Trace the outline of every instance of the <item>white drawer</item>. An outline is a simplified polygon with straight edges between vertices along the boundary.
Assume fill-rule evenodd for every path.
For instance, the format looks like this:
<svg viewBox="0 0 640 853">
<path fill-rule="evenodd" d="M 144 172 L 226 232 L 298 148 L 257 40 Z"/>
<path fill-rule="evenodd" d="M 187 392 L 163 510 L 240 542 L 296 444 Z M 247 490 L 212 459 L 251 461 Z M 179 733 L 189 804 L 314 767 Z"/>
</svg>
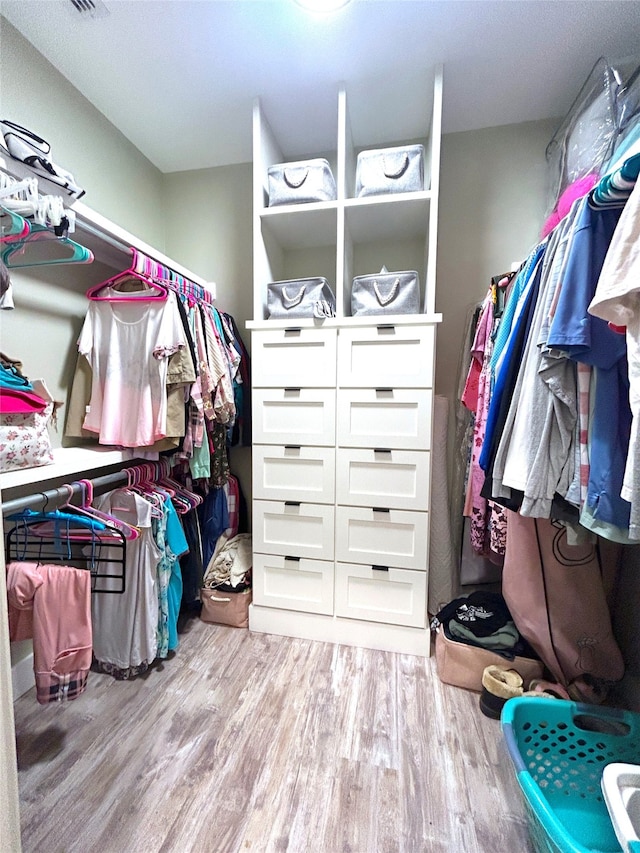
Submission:
<svg viewBox="0 0 640 853">
<path fill-rule="evenodd" d="M 252 383 L 254 387 L 280 387 L 284 386 L 319 387 L 335 387 L 336 375 L 336 329 L 278 329 L 271 331 L 255 331 L 252 336 Z"/>
<path fill-rule="evenodd" d="M 338 446 L 372 447 L 425 450 L 430 448 L 432 410 L 432 391 L 424 389 L 401 389 L 378 388 L 374 389 L 344 389 L 337 392 L 337 442 Z"/>
<path fill-rule="evenodd" d="M 337 616 L 415 627 L 424 629 L 426 622 L 426 601 L 427 573 L 391 567 L 377 567 L 353 564 L 337 563 L 335 582 L 335 612 Z"/>
<path fill-rule="evenodd" d="M 338 385 L 344 387 L 378 387 L 387 385 L 395 387 L 431 387 L 433 379 L 433 366 L 435 339 L 435 326 L 402 326 L 384 325 L 381 319 L 381 325 L 376 327 L 341 329 L 338 338 Z"/>
<path fill-rule="evenodd" d="M 393 566 L 426 571 L 427 567 L 428 539 L 428 521 L 426 512 L 419 512 L 391 509 L 338 506 L 336 510 L 336 559 L 341 561 Z"/>
<path fill-rule="evenodd" d="M 381 503 L 390 508 L 414 510 L 427 510 L 429 506 L 429 473 L 430 453 L 426 451 L 412 451 L 392 449 L 339 448 L 337 452 L 336 481 L 336 499 L 339 504 L 370 507 Z M 254 474 L 254 492 L 257 478 Z"/>
<path fill-rule="evenodd" d="M 334 509 L 333 505 L 253 500 L 253 547 L 256 552 L 331 560 L 334 558 Z"/>
<path fill-rule="evenodd" d="M 255 553 L 253 557 L 253 604 L 306 612 L 332 615 L 334 598 L 334 563 L 330 561 L 288 557 Z"/>
<path fill-rule="evenodd" d="M 253 441 L 257 443 L 334 446 L 335 442 L 335 393 L 334 389 L 300 388 L 262 389 L 254 388 L 252 397 Z"/>
<path fill-rule="evenodd" d="M 333 448 L 327 447 L 253 445 L 252 454 L 252 490 L 254 499 L 283 500 L 292 500 L 333 504 L 335 493 L 335 452 Z"/>
</svg>

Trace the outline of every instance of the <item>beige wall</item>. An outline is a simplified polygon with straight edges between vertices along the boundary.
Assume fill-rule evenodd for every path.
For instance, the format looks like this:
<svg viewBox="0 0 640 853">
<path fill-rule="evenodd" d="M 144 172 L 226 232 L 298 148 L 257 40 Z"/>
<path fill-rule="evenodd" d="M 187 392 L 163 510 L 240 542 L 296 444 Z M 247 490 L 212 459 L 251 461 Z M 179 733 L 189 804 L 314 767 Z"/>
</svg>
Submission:
<svg viewBox="0 0 640 853">
<path fill-rule="evenodd" d="M 204 277 L 216 283 L 218 308 L 234 317 L 245 346 L 250 350 L 250 337 L 245 328 L 245 322 L 252 317 L 252 174 L 251 163 L 226 167 L 182 172 L 165 175 L 165 204 L 167 212 L 166 251 L 168 255 Z M 247 502 L 251 501 L 251 460 L 249 448 L 233 447 L 230 456 L 231 470 L 238 478 Z"/>
<path fill-rule="evenodd" d="M 547 206 L 545 148 L 556 126 L 555 120 L 548 120 L 445 135 L 442 144 L 436 310 L 444 315 L 438 331 L 436 370 L 436 392 L 453 399 L 457 384 L 464 333 L 468 314 L 473 305 L 484 298 L 492 276 L 510 269 L 511 263 L 524 258 L 536 242 Z"/>
<path fill-rule="evenodd" d="M 87 192 L 81 201 L 161 251 L 164 246 L 163 174 L 154 166 L 10 24 L 0 16 L 0 116 L 27 127 L 49 141 L 52 147 L 51 159 L 72 173 L 75 179 Z"/>
</svg>

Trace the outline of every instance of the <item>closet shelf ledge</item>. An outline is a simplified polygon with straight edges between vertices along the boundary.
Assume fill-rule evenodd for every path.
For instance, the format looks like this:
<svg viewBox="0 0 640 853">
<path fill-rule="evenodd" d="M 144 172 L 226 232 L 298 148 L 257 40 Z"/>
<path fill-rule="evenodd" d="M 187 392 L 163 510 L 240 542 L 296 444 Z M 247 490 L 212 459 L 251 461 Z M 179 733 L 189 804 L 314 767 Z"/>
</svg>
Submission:
<svg viewBox="0 0 640 853">
<path fill-rule="evenodd" d="M 67 195 L 62 187 L 50 181 L 27 165 L 6 155 L 0 150 L 0 169 L 18 180 L 27 177 L 37 177 L 39 189 L 51 194 L 62 196 L 66 206 L 75 212 L 77 230 L 82 231 L 83 223 L 100 238 L 103 234 L 106 243 L 115 241 L 122 244 L 123 251 L 131 246 L 171 270 L 208 290 L 213 298 L 216 298 L 216 284 L 206 280 L 175 261 L 85 204 Z"/>
<path fill-rule="evenodd" d="M 216 299 L 216 288 L 215 283 L 208 281 L 192 272 L 188 269 L 154 248 L 123 228 L 81 202 L 77 200 L 72 206 L 77 218 L 77 227 L 81 230 L 85 223 L 96 231 L 104 233 L 106 237 L 136 249 L 153 260 L 195 283 L 203 287 L 210 292 L 212 297 Z"/>
<path fill-rule="evenodd" d="M 438 324 L 442 322 L 442 313 L 426 313 L 425 314 L 367 315 L 367 316 L 331 318 L 320 320 L 301 318 L 292 318 L 288 320 L 249 320 L 244 324 L 248 330 L 268 330 L 294 328 L 302 328 L 307 329 L 368 327 L 377 326 L 397 326 Z"/>
<path fill-rule="evenodd" d="M 14 470 L 0 473 L 0 491 L 4 492 L 11 489 L 36 483 L 41 484 L 63 477 L 73 477 L 87 471 L 95 472 L 107 467 L 124 463 L 135 464 L 135 460 L 131 459 L 129 451 L 103 447 L 70 447 L 53 449 L 54 462 L 48 465 Z"/>
</svg>

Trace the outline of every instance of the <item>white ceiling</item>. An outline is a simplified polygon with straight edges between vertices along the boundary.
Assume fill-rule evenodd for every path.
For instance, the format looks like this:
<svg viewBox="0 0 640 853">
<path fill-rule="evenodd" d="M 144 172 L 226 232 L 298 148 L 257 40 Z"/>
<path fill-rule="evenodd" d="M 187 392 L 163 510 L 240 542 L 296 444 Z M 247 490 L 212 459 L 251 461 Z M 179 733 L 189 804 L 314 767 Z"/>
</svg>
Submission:
<svg viewBox="0 0 640 853">
<path fill-rule="evenodd" d="M 367 143 L 391 141 L 375 137 L 378 116 L 397 116 L 398 140 L 415 136 L 424 124 L 430 70 L 435 63 L 444 63 L 444 132 L 452 132 L 558 116 L 566 112 L 599 55 L 614 62 L 640 55 L 640 2 L 607 0 L 354 0 L 331 16 L 307 12 L 291 0 L 103 0 L 110 14 L 103 18 L 76 13 L 70 0 L 0 0 L 0 12 L 76 87 L 162 171 L 168 172 L 251 161 L 251 103 L 259 95 L 278 139 L 286 139 L 285 156 L 315 153 L 302 140 L 317 138 L 316 152 L 335 148 L 336 95 L 340 81 L 346 83 L 349 104 L 361 105 L 356 125 Z"/>
</svg>

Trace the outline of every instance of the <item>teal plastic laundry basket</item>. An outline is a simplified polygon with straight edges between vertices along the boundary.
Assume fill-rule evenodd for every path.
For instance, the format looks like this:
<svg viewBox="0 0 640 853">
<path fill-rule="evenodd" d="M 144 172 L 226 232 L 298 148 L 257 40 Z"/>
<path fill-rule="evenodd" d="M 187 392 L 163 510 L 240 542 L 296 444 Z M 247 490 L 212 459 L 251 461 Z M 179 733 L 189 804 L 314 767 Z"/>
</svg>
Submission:
<svg viewBox="0 0 640 853">
<path fill-rule="evenodd" d="M 525 801 L 531 835 L 537 853 L 620 853 L 620 848 L 601 790 L 601 779 L 604 765 L 614 762 L 637 762 L 640 757 L 640 714 L 614 709 L 540 697 L 518 697 L 507 701 L 502 711 L 501 724 L 506 742 Z"/>
</svg>

